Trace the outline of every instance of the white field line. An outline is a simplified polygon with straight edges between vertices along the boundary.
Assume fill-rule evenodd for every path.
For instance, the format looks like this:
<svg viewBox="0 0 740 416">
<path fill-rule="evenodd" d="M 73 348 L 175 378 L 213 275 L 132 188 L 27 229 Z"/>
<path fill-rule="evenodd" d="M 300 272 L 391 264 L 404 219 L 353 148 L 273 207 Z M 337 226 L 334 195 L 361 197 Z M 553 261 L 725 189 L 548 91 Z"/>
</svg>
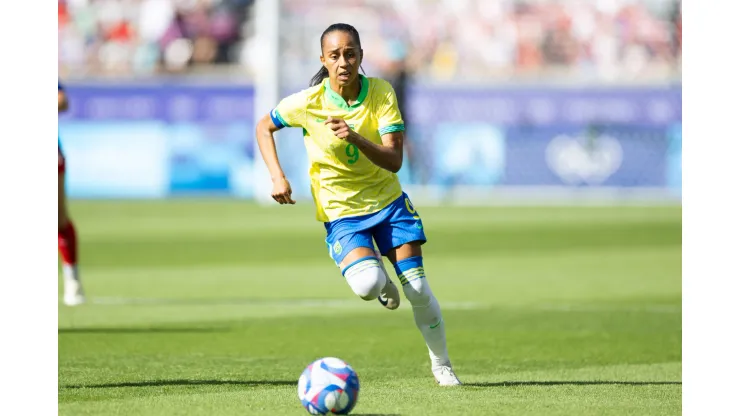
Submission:
<svg viewBox="0 0 740 416">
<path fill-rule="evenodd" d="M 323 308 L 346 309 L 361 309 L 371 305 L 375 305 L 375 302 L 364 302 L 357 299 L 263 299 L 241 298 L 214 298 L 206 299 L 168 298 L 124 297 L 93 297 L 88 302 L 94 305 L 107 306 L 238 306 L 294 308 Z M 596 305 L 566 304 L 498 305 L 479 302 L 464 302 L 448 301 L 439 303 L 443 310 L 459 310 L 512 309 L 536 311 L 571 313 L 596 312 L 605 312 L 622 313 L 639 312 L 661 314 L 682 313 L 682 307 L 677 305 L 654 304 L 636 305 Z M 408 302 L 402 302 L 401 307 L 406 308 L 410 307 Z"/>
</svg>

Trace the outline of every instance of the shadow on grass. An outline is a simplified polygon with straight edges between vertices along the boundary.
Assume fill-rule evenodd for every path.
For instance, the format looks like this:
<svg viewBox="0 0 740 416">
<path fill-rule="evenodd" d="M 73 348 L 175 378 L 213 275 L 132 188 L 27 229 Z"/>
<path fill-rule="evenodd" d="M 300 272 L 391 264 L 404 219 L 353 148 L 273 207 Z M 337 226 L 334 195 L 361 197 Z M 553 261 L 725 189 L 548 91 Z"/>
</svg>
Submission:
<svg viewBox="0 0 740 416">
<path fill-rule="evenodd" d="M 202 333 L 225 332 L 230 331 L 230 328 L 215 328 L 195 327 L 191 328 L 185 327 L 180 328 L 174 327 L 146 327 L 136 328 L 132 327 L 128 328 L 124 327 L 81 327 L 77 328 L 58 328 L 58 334 L 126 334 L 149 333 Z"/>
<path fill-rule="evenodd" d="M 278 380 L 200 380 L 175 379 L 171 380 L 155 380 L 131 382 L 110 383 L 96 384 L 78 384 L 62 385 L 59 387 L 68 389 L 105 388 L 147 387 L 168 386 L 209 386 L 230 385 L 253 386 L 293 386 L 297 385 L 296 381 Z"/>
<path fill-rule="evenodd" d="M 493 382 L 471 383 L 465 383 L 464 386 L 473 387 L 505 387 L 528 386 L 552 386 L 573 385 L 577 386 L 602 385 L 623 385 L 638 386 L 661 385 L 682 385 L 682 381 L 609 381 L 607 380 L 603 381 L 599 380 L 600 381 L 515 381 Z"/>
</svg>

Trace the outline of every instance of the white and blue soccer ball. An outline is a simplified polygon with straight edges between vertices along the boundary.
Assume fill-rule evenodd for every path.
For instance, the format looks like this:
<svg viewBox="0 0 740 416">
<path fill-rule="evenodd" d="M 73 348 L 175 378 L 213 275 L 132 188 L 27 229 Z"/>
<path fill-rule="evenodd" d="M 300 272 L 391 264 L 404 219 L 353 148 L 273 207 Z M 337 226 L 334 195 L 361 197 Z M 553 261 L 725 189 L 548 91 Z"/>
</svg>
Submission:
<svg viewBox="0 0 740 416">
<path fill-rule="evenodd" d="M 358 375 L 352 367 L 343 360 L 332 357 L 326 357 L 316 360 L 307 366 L 301 375 L 298 382 L 298 395 L 302 405 L 310 414 L 319 415 L 333 414 L 342 415 L 349 414 L 357 402 L 360 387 Z"/>
</svg>

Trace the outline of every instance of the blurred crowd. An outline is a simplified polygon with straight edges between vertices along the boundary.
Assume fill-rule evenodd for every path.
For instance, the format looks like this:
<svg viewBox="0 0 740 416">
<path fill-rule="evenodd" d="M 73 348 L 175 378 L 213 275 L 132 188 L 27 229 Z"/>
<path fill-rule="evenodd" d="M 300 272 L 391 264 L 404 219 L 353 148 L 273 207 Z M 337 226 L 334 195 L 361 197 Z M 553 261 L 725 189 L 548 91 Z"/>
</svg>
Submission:
<svg viewBox="0 0 740 416">
<path fill-rule="evenodd" d="M 400 61 L 418 77 L 433 81 L 478 82 L 482 80 L 500 80 L 504 81 L 554 79 L 585 81 L 627 81 L 658 80 L 680 76 L 681 56 L 681 21 L 680 2 L 673 0 L 342 0 L 284 0 L 284 15 L 293 17 L 288 26 L 295 30 L 303 25 L 309 28 L 302 33 L 309 36 L 286 36 L 287 50 L 294 54 L 291 59 L 306 60 L 309 68 L 317 67 L 318 35 L 326 25 L 326 14 L 336 19 L 344 18 L 357 26 L 361 34 L 366 55 L 365 66 L 368 71 L 382 71 Z"/>
<path fill-rule="evenodd" d="M 364 68 L 369 73 L 393 71 L 401 65 L 418 78 L 432 81 L 541 80 L 646 81 L 680 77 L 681 59 L 681 12 L 678 0 L 282 0 L 281 19 L 281 66 L 284 77 L 310 78 L 318 67 L 318 37 L 328 24 L 339 21 L 354 24 L 361 33 L 365 55 Z M 249 50 L 255 48 L 253 0 L 59 0 L 59 71 L 76 77 L 94 74 L 142 74 L 204 70 L 233 65 L 246 73 L 259 62 Z"/>
<path fill-rule="evenodd" d="M 73 77 L 82 77 L 94 75 L 111 75 L 115 76 L 189 71 L 200 68 L 210 69 L 217 65 L 236 62 L 243 41 L 249 34 L 249 12 L 254 0 L 58 0 L 58 37 L 60 76 Z"/>
</svg>

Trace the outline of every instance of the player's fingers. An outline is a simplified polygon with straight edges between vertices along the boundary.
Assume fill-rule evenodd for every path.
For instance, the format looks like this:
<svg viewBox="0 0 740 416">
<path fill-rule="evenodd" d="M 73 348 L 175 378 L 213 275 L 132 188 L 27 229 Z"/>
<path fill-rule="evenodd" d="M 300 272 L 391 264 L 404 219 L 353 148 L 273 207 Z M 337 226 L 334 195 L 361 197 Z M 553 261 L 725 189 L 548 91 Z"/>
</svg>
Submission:
<svg viewBox="0 0 740 416">
<path fill-rule="evenodd" d="M 282 190 L 284 191 L 276 191 L 273 195 L 273 196 L 276 200 L 277 201 L 282 204 L 287 203 L 287 199 L 288 191 Z"/>
<path fill-rule="evenodd" d="M 288 204 L 288 203 L 292 204 L 296 203 L 291 199 L 291 192 L 292 191 L 288 190 L 277 195 L 278 198 L 278 202 L 282 204 Z"/>
<path fill-rule="evenodd" d="M 336 126 L 344 124 L 344 120 L 340 118 L 338 118 L 328 117 L 324 124 L 332 126 Z"/>
<path fill-rule="evenodd" d="M 289 203 L 290 199 L 291 191 L 289 184 L 288 186 L 274 193 L 277 199 L 276 200 L 281 204 L 285 204 Z"/>
<path fill-rule="evenodd" d="M 334 122 L 328 125 L 328 126 L 331 130 L 336 132 L 339 129 L 343 127 L 343 124 L 338 121 L 336 121 Z"/>
</svg>

